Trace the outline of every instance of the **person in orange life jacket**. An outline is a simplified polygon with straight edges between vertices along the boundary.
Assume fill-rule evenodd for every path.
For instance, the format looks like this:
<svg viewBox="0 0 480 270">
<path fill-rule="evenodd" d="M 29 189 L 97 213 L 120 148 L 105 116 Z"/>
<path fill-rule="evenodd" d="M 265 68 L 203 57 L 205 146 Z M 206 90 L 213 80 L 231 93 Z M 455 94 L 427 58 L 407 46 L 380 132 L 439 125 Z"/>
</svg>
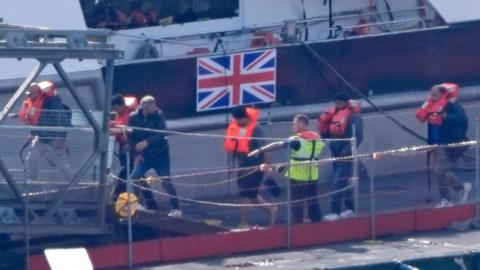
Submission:
<svg viewBox="0 0 480 270">
<path fill-rule="evenodd" d="M 323 149 L 324 145 L 319 134 L 309 129 L 309 117 L 303 114 L 297 114 L 294 118 L 292 124 L 293 132 L 296 134 L 284 141 L 271 143 L 249 153 L 248 156 L 253 157 L 257 156 L 264 152 L 270 151 L 288 146 L 292 151 L 291 163 L 300 162 L 303 164 L 299 166 L 291 165 L 289 171 L 286 175 L 290 178 L 291 188 L 291 200 L 295 202 L 291 206 L 293 218 L 293 223 L 299 223 L 303 222 L 303 216 L 304 202 L 306 202 L 308 207 L 308 213 L 311 223 L 321 221 L 321 212 L 318 197 L 318 188 L 317 184 L 319 175 L 318 164 L 313 163 L 305 164 L 305 162 L 317 160 Z M 271 169 L 264 165 L 263 168 Z"/>
<path fill-rule="evenodd" d="M 56 87 L 51 81 L 43 81 L 38 83 L 32 83 L 27 90 L 27 97 L 20 111 L 19 116 L 21 121 L 28 125 L 34 126 L 61 127 L 69 126 L 71 123 L 65 123 L 67 119 L 71 119 L 64 114 L 69 113 L 65 110 L 65 106 L 57 92 Z M 71 177 L 71 169 L 67 152 L 66 137 L 68 132 L 62 131 L 56 131 L 34 130 L 30 132 L 31 147 L 27 157 L 27 161 L 29 169 L 29 179 L 38 179 L 40 161 L 46 159 L 61 171 L 63 177 L 68 181 Z"/>
<path fill-rule="evenodd" d="M 151 96 L 144 96 L 140 102 L 140 109 L 130 115 L 129 121 L 128 125 L 133 128 L 132 132 L 128 134 L 128 142 L 132 149 L 132 154 L 134 157 L 134 167 L 129 179 L 136 180 L 142 178 L 148 170 L 154 169 L 159 177 L 166 177 L 161 180 L 162 185 L 169 196 L 170 204 L 172 209 L 168 216 L 179 217 L 183 214 L 179 206 L 176 190 L 173 185 L 170 178 L 170 164 L 169 147 L 167 134 L 160 132 L 148 131 L 144 129 L 163 131 L 167 129 L 165 118 L 163 113 L 157 108 L 155 98 Z M 152 192 L 148 190 L 144 190 L 143 192 L 147 208 L 152 209 L 158 209 L 157 205 Z"/>
<path fill-rule="evenodd" d="M 465 134 L 468 128 L 468 119 L 462 106 L 456 102 L 452 102 L 449 94 L 445 86 L 441 85 L 436 85 L 432 87 L 427 105 L 419 109 L 417 113 L 417 119 L 425 121 L 428 120 L 428 143 L 432 145 L 443 145 L 452 143 L 456 143 L 468 140 Z M 431 166 L 438 182 L 441 199 L 440 203 L 435 207 L 444 207 L 452 205 L 450 198 L 449 187 L 458 192 L 460 202 L 462 203 L 466 201 L 470 192 L 472 187 L 470 183 L 462 183 L 453 173 L 451 169 L 453 163 L 462 153 L 457 152 L 462 148 L 452 147 L 437 147 L 433 149 L 432 155 Z M 427 118 L 422 118 L 422 113 L 425 109 L 428 111 Z"/>
<path fill-rule="evenodd" d="M 112 97 L 111 104 L 111 109 L 116 115 L 115 119 L 111 121 L 110 125 L 113 129 L 112 133 L 115 137 L 116 140 L 119 145 L 119 150 L 118 157 L 121 168 L 120 172 L 118 173 L 118 177 L 122 179 L 126 179 L 127 175 L 127 153 L 131 151 L 131 148 L 128 142 L 127 136 L 126 132 L 120 129 L 115 131 L 115 128 L 127 127 L 130 115 L 138 109 L 138 104 L 136 98 L 132 97 L 125 97 L 121 94 L 117 94 Z M 121 193 L 126 191 L 126 186 L 124 182 L 119 181 L 115 187 L 114 196 L 114 201 L 116 201 L 116 197 Z M 130 168 L 133 168 L 133 156 L 130 155 Z M 130 104 L 126 105 L 128 100 Z M 130 99 L 135 99 L 133 100 L 130 103 Z"/>
<path fill-rule="evenodd" d="M 356 137 L 357 148 L 363 139 L 363 122 L 358 112 L 356 112 L 354 107 L 350 104 L 348 94 L 341 92 L 335 95 L 335 105 L 322 114 L 319 119 L 319 127 L 322 138 L 326 138 L 339 139 Z M 345 190 L 334 194 L 332 198 L 331 207 L 331 214 L 325 216 L 325 220 L 334 220 L 343 217 L 348 217 L 354 214 L 355 207 L 353 197 L 353 188 L 346 189 L 349 185 L 353 172 L 353 165 L 352 160 L 338 160 L 333 162 L 334 174 L 334 180 L 335 190 Z M 350 141 L 346 140 L 339 140 L 329 142 L 329 147 L 331 151 L 332 157 L 352 156 L 352 146 Z M 343 200 L 345 204 L 345 210 L 341 212 L 341 204 Z M 353 126 L 355 126 L 355 134 L 353 134 Z"/>
<path fill-rule="evenodd" d="M 248 153 L 253 149 L 259 148 L 264 145 L 264 141 L 258 138 L 264 137 L 264 132 L 262 128 L 257 125 L 259 111 L 254 109 L 242 107 L 237 107 L 232 110 L 233 119 L 227 130 L 227 136 L 225 144 L 225 148 L 229 155 L 233 156 L 237 163 L 238 168 L 248 168 L 258 166 L 264 163 L 270 163 L 270 154 L 262 154 L 255 157 L 248 157 Z M 237 178 L 237 182 L 240 194 L 242 204 L 265 204 L 266 202 L 259 193 L 259 189 L 265 174 L 259 170 L 253 173 L 243 177 Z M 251 209 L 248 207 L 241 207 L 241 217 L 240 226 L 249 226 L 249 216 Z M 270 213 L 270 225 L 274 226 L 276 219 L 276 214 L 278 207 L 274 206 L 262 207 Z M 242 174 L 249 172 L 243 170 Z"/>
</svg>

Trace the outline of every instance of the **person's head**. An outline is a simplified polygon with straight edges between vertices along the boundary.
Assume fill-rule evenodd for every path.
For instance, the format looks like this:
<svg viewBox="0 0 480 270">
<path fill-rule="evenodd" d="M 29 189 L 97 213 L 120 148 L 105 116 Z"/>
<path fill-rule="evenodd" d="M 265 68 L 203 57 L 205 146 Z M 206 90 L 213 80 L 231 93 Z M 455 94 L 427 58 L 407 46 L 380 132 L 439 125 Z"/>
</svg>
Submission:
<svg viewBox="0 0 480 270">
<path fill-rule="evenodd" d="M 42 91 L 40 87 L 37 83 L 32 83 L 27 90 L 27 97 L 31 99 L 32 100 L 34 100 L 41 96 L 42 92 Z"/>
<path fill-rule="evenodd" d="M 251 120 L 247 113 L 247 111 L 245 107 L 236 107 L 231 110 L 232 116 L 236 121 L 239 126 L 245 126 L 249 124 Z"/>
<path fill-rule="evenodd" d="M 349 105 L 349 99 L 348 95 L 344 92 L 340 92 L 336 94 L 334 98 L 335 106 L 337 110 L 341 110 L 347 108 Z"/>
<path fill-rule="evenodd" d="M 117 94 L 113 96 L 111 102 L 111 110 L 116 112 L 117 114 L 121 112 L 124 107 L 126 106 L 124 98 L 121 94 Z"/>
<path fill-rule="evenodd" d="M 147 95 L 142 98 L 140 102 L 140 108 L 141 108 L 144 115 L 145 116 L 151 115 L 157 113 L 158 109 L 156 105 L 156 101 L 154 97 L 153 96 Z"/>
<path fill-rule="evenodd" d="M 431 90 L 430 93 L 430 99 L 434 102 L 438 101 L 439 100 L 446 94 L 447 90 L 446 88 L 440 85 L 434 85 Z"/>
<path fill-rule="evenodd" d="M 309 128 L 309 119 L 307 115 L 303 114 L 296 114 L 294 118 L 292 124 L 293 132 L 296 133 L 297 133 L 308 130 Z"/>
</svg>

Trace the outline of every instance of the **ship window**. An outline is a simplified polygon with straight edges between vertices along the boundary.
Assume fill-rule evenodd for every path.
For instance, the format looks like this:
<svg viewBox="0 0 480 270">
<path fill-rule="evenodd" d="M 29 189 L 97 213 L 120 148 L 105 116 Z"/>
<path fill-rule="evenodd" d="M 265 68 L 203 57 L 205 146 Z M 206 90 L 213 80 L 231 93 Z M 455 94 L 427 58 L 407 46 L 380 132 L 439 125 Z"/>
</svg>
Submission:
<svg viewBox="0 0 480 270">
<path fill-rule="evenodd" d="M 133 0 L 129 1 L 121 0 L 80 0 L 82 7 L 86 23 L 89 28 L 128 29 L 160 25 L 179 24 L 200 21 L 226 18 L 237 17 L 239 13 L 239 0 Z"/>
</svg>

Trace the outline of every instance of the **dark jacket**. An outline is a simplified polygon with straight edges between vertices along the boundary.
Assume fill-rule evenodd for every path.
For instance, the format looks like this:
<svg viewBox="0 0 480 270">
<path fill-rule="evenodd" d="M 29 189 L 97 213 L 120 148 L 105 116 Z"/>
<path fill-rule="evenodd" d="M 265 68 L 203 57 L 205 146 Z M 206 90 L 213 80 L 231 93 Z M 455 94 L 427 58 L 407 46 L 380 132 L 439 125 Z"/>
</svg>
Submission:
<svg viewBox="0 0 480 270">
<path fill-rule="evenodd" d="M 351 117 L 350 122 L 344 135 L 342 138 L 353 138 L 353 125 L 355 125 L 355 130 L 356 144 L 357 148 L 363 140 L 363 120 L 358 114 L 354 113 Z M 340 141 L 332 141 L 329 143 L 329 147 L 333 156 L 335 157 L 352 155 L 351 142 L 346 140 L 344 141 L 338 140 Z M 322 138 L 335 138 L 327 134 L 322 134 Z"/>
<path fill-rule="evenodd" d="M 168 157 L 169 151 L 168 138 L 166 133 L 147 131 L 135 129 L 128 135 L 129 143 L 133 150 L 135 155 L 142 154 L 145 160 L 156 161 L 154 160 L 164 158 L 166 154 Z M 140 109 L 129 117 L 129 126 L 134 127 L 156 130 L 167 130 L 164 114 L 159 110 L 157 114 L 151 115 L 144 117 L 142 109 Z M 135 145 L 144 140 L 148 141 L 148 147 L 141 153 L 135 152 Z"/>
<path fill-rule="evenodd" d="M 47 97 L 43 104 L 42 110 L 37 126 L 60 127 L 70 126 L 66 122 L 70 120 L 68 114 L 72 113 L 66 110 L 64 105 L 58 95 L 54 95 L 56 96 Z M 65 138 L 68 132 L 60 131 L 41 131 L 35 130 L 31 132 L 32 136 L 37 136 L 43 141 L 51 141 L 52 139 L 56 139 Z"/>
<path fill-rule="evenodd" d="M 459 142 L 467 140 L 466 133 L 468 129 L 468 119 L 464 110 L 462 106 L 455 102 L 456 103 L 448 103 L 445 109 L 446 116 L 441 126 L 434 126 L 430 124 L 428 126 L 428 144 L 446 144 Z"/>
</svg>

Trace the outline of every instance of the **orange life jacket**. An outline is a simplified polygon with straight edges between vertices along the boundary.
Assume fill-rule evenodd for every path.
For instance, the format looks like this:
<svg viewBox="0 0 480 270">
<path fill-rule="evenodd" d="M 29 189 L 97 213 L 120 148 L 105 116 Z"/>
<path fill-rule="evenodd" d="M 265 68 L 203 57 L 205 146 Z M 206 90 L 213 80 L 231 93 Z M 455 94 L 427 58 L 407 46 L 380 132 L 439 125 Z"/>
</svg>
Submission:
<svg viewBox="0 0 480 270">
<path fill-rule="evenodd" d="M 114 128 L 117 127 L 123 127 L 128 125 L 129 117 L 131 113 L 136 111 L 138 109 L 139 103 L 138 105 L 138 100 L 136 97 L 130 96 L 125 96 L 124 99 L 126 107 L 125 108 L 119 115 L 117 115 L 116 119 L 110 122 L 110 126 Z M 125 132 L 120 130 L 119 131 L 115 130 L 111 133 L 116 135 L 115 136 L 117 140 L 121 145 L 126 144 L 127 140 L 127 137 Z"/>
<path fill-rule="evenodd" d="M 132 24 L 135 26 L 144 27 L 148 25 L 148 22 L 146 17 L 144 13 L 140 10 L 133 10 L 131 14 L 132 18 Z"/>
<path fill-rule="evenodd" d="M 439 126 L 443 124 L 443 120 L 442 112 L 449 102 L 454 102 L 458 99 L 459 95 L 459 89 L 460 89 L 458 85 L 453 83 L 445 83 L 440 85 L 441 86 L 447 89 L 447 91 L 441 99 L 436 102 L 434 102 L 430 99 L 424 102 L 421 107 L 417 111 L 416 118 L 423 123 L 428 120 L 428 124 Z"/>
<path fill-rule="evenodd" d="M 359 101 L 349 100 L 349 106 L 344 109 L 338 111 L 334 106 L 328 109 L 320 116 L 318 120 L 319 124 L 319 130 L 321 134 L 329 134 L 335 137 L 343 137 L 348 127 L 352 113 L 360 113 L 361 109 L 361 105 Z"/>
<path fill-rule="evenodd" d="M 45 100 L 49 97 L 57 95 L 57 89 L 54 83 L 50 81 L 44 81 L 34 84 L 30 87 L 37 87 L 41 92 L 39 96 L 34 100 L 28 97 L 26 99 L 19 113 L 20 120 L 26 124 L 36 126 L 40 118 Z"/>
<path fill-rule="evenodd" d="M 225 143 L 225 149 L 227 152 L 244 153 L 250 153 L 250 143 L 254 130 L 257 125 L 260 112 L 259 110 L 252 108 L 247 108 L 247 114 L 251 120 L 248 126 L 243 127 L 239 126 L 235 119 L 232 120 L 228 127 L 226 135 L 227 137 Z"/>
<path fill-rule="evenodd" d="M 311 140 L 319 140 L 321 138 L 319 134 L 313 131 L 307 130 L 309 131 L 304 131 L 297 134 L 300 137 L 304 139 Z"/>
</svg>

